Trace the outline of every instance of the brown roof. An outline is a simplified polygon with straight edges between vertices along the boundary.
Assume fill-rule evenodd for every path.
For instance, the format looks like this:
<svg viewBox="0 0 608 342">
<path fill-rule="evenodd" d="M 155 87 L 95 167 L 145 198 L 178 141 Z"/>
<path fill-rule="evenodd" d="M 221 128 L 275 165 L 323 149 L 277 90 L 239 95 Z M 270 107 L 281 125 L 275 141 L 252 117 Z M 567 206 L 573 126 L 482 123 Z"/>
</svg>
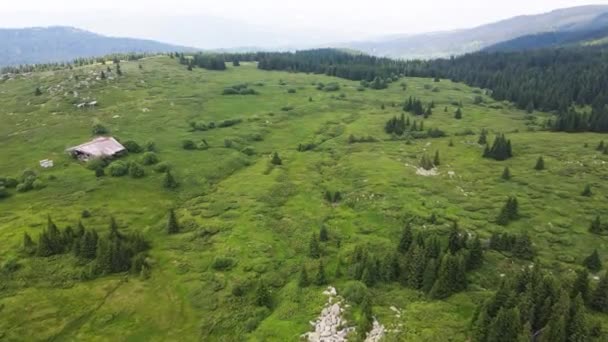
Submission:
<svg viewBox="0 0 608 342">
<path fill-rule="evenodd" d="M 76 152 L 88 155 L 94 157 L 112 156 L 127 149 L 112 137 L 98 137 L 86 143 L 70 148 L 66 151 L 72 152 Z"/>
</svg>

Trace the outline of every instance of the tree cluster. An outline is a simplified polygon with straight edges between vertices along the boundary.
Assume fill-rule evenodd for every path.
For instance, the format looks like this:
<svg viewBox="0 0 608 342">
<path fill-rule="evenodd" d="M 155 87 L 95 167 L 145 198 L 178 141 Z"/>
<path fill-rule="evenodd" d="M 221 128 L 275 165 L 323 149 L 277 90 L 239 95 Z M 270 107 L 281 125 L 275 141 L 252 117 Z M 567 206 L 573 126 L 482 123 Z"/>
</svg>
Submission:
<svg viewBox="0 0 608 342">
<path fill-rule="evenodd" d="M 512 152 L 511 141 L 507 139 L 504 134 L 496 136 L 496 137 L 491 147 L 487 144 L 483 154 L 483 158 L 489 158 L 501 161 L 507 160 L 513 156 Z"/>
</svg>

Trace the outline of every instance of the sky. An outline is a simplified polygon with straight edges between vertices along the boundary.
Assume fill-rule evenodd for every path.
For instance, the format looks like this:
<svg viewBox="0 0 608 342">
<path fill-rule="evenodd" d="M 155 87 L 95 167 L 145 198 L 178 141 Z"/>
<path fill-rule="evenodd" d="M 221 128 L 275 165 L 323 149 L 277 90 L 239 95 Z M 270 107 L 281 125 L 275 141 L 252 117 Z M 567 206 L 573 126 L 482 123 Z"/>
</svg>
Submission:
<svg viewBox="0 0 608 342">
<path fill-rule="evenodd" d="M 333 41 L 355 40 L 389 34 L 430 32 L 472 27 L 519 15 L 540 13 L 560 8 L 594 4 L 608 4 L 608 0 L 512 0 L 504 1 L 482 0 L 423 0 L 419 1 L 395 0 L 308 0 L 304 1 L 274 0 L 173 0 L 169 1 L 147 0 L 62 0 L 58 1 L 42 0 L 5 1 L 0 8 L 0 27 L 18 27 L 64 25 L 75 26 L 108 35 L 155 39 L 183 44 L 193 41 L 192 35 L 219 36 L 219 32 L 229 31 L 239 27 L 248 34 L 271 32 L 276 35 L 275 41 L 301 39 Z M 237 32 L 231 32 L 234 37 L 226 40 L 226 44 L 233 44 L 239 41 Z M 208 44 L 222 45 L 222 39 L 207 39 Z M 190 28 L 197 32 L 185 32 L 185 28 Z"/>
</svg>

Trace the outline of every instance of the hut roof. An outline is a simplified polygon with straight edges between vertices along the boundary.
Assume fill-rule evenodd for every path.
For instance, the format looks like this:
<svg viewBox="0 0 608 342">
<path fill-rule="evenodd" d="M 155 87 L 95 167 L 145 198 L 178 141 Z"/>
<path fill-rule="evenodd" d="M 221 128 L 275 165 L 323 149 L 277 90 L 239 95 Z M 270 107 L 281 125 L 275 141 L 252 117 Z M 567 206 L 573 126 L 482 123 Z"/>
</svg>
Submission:
<svg viewBox="0 0 608 342">
<path fill-rule="evenodd" d="M 93 157 L 97 157 L 112 156 L 118 153 L 122 152 L 126 150 L 124 146 L 120 144 L 117 140 L 112 137 L 99 137 L 80 145 L 72 147 L 67 150 L 69 152 L 75 152 L 88 155 Z"/>
</svg>

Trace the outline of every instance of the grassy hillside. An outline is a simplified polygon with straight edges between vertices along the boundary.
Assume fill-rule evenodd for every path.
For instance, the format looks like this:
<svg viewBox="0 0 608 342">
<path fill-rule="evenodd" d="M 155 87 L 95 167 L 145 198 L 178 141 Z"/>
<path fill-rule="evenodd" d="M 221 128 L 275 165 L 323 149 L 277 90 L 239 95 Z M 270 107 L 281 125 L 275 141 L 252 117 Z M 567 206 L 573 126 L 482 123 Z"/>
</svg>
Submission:
<svg viewBox="0 0 608 342">
<path fill-rule="evenodd" d="M 416 218 L 415 231 L 434 231 L 445 237 L 454 219 L 466 231 L 487 240 L 493 232 L 529 232 L 542 265 L 570 280 L 583 259 L 596 247 L 604 259 L 608 240 L 588 232 L 589 223 L 597 215 L 607 217 L 605 167 L 608 157 L 595 150 L 603 135 L 590 133 L 572 134 L 539 131 L 550 115 L 543 113 L 526 114 L 507 103 L 497 103 L 477 89 L 445 80 L 407 78 L 390 84 L 388 89 L 358 91 L 359 83 L 320 75 L 262 71 L 247 62 L 224 71 L 188 70 L 169 57 L 155 57 L 136 62 L 122 62 L 123 77 L 95 79 L 106 66 L 100 65 L 12 77 L 0 82 L 0 176 L 19 177 L 26 168 L 35 170 L 45 187 L 21 193 L 9 189 L 10 197 L 0 200 L 0 265 L 15 259 L 18 267 L 0 274 L 0 338 L 10 341 L 26 340 L 151 341 L 297 341 L 318 315 L 324 303 L 323 287 L 312 286 L 301 289 L 296 285 L 300 268 L 306 264 L 312 277 L 319 263 L 307 257 L 310 237 L 326 225 L 330 241 L 322 243 L 323 259 L 330 283 L 341 293 L 350 281 L 334 275 L 339 260 L 345 260 L 357 245 L 367 245 L 376 251 L 394 250 L 406 219 Z M 374 313 L 386 327 L 399 330 L 388 333 L 387 341 L 465 341 L 476 305 L 496 289 L 502 277 L 530 264 L 488 249 L 482 268 L 469 274 L 468 290 L 441 301 L 428 300 L 422 293 L 393 283 L 372 287 Z M 115 217 L 121 232 L 140 232 L 151 242 L 149 279 L 123 274 L 80 280 L 84 264 L 69 253 L 47 258 L 25 256 L 21 250 L 24 231 L 36 238 L 45 226 L 49 214 L 60 228 L 82 221 L 85 226 L 106 233 L 110 215 Z M 180 187 L 171 191 L 162 187 L 162 175 L 146 165 L 144 178 L 100 176 L 66 155 L 64 149 L 91 139 L 92 125 L 100 123 L 121 140 L 154 141 L 160 160 L 170 163 Z M 424 123 L 424 127 L 445 130 L 447 138 L 405 140 L 393 139 L 383 131 L 387 119 L 400 114 L 403 101 L 411 95 L 437 107 Z M 482 158 L 483 146 L 477 145 L 478 133 L 487 128 L 490 142 L 502 132 L 512 141 L 514 158 L 501 162 Z M 508 195 L 518 197 L 521 218 L 502 228 L 494 222 Z M 417 167 L 422 154 L 439 152 L 441 160 L 437 176 L 418 176 Z M 261 278 L 270 286 L 273 300 L 272 310 L 255 306 L 253 285 Z M 192 132 L 189 122 L 219 122 L 229 119 L 243 120 L 234 126 Z M 166 235 L 165 225 L 168 209 L 174 208 L 183 230 L 177 235 Z M 221 95 L 224 88 L 247 82 L 258 95 Z M 183 150 L 182 140 L 207 141 L 207 150 Z M 341 191 L 343 200 L 329 205 L 324 198 L 325 191 Z M 317 83 L 338 82 L 341 90 L 332 92 L 317 90 Z M 349 135 L 375 137 L 375 142 L 349 144 Z M 218 258 L 230 258 L 233 264 L 228 270 L 216 268 Z M 54 159 L 55 167 L 44 170 L 37 166 L 39 159 Z M 100 103 L 96 108 L 79 109 L 74 105 L 86 100 Z M 270 165 L 270 155 L 276 151 L 282 159 L 282 166 Z M 539 155 L 544 157 L 546 170 L 538 171 L 533 168 Z M 314 150 L 298 153 L 298 144 L 316 143 Z M 514 177 L 509 181 L 500 179 L 506 165 Z M 456 120 L 453 113 L 462 101 L 463 119 Z M 608 328 L 608 316 L 596 314 L 594 318 Z M 593 197 L 580 196 L 585 186 L 591 185 Z M 142 155 L 130 154 L 124 160 L 139 160 Z M 403 309 L 399 318 L 389 307 Z M 244 289 L 244 295 L 236 295 L 235 286 Z M 34 96 L 38 86 L 43 95 Z"/>
</svg>

